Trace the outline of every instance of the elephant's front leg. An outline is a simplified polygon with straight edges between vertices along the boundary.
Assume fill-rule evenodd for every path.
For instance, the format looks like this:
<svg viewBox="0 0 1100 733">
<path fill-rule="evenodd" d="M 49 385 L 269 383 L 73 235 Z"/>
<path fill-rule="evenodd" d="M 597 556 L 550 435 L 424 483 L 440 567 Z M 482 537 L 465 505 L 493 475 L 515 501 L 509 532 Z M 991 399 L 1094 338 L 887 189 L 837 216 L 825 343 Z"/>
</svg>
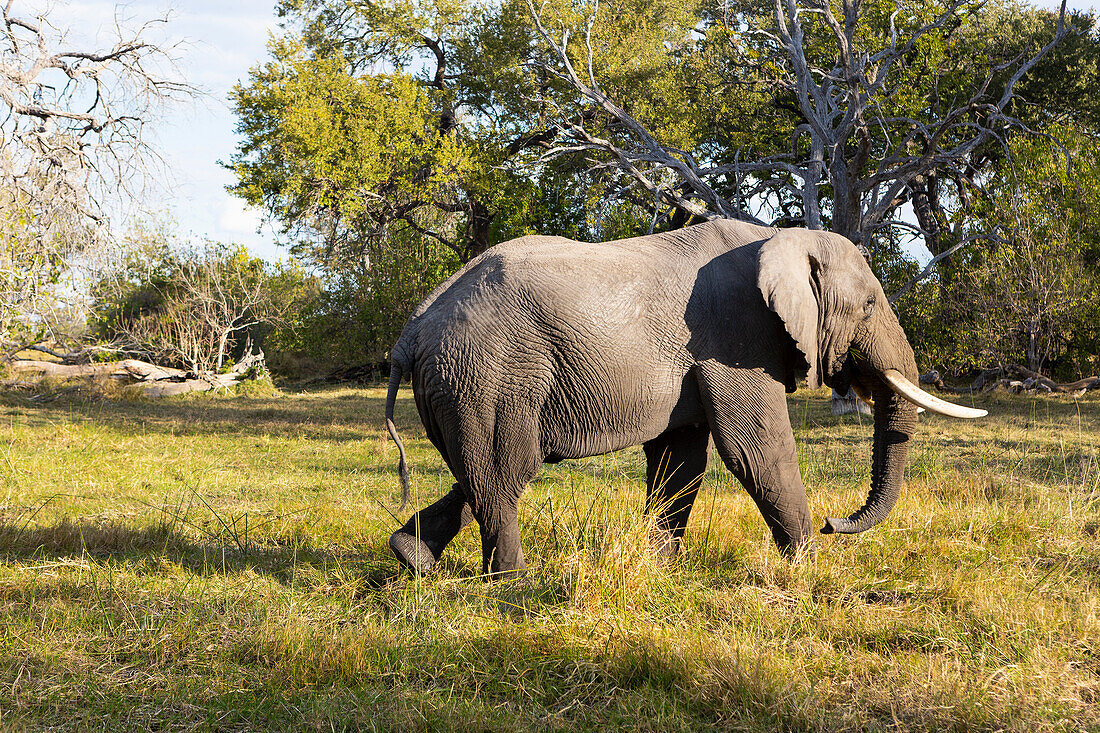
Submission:
<svg viewBox="0 0 1100 733">
<path fill-rule="evenodd" d="M 731 369 L 720 365 L 701 370 L 700 386 L 717 450 L 728 468 L 741 482 L 757 505 L 779 548 L 788 555 L 812 554 L 814 550 L 812 519 L 799 469 L 795 443 L 789 418 L 783 385 L 758 370 Z"/>
<path fill-rule="evenodd" d="M 463 528 L 473 520 L 473 515 L 466 500 L 466 495 L 456 483 L 449 492 L 431 505 L 413 515 L 404 526 L 392 535 L 389 541 L 391 549 L 402 564 L 422 573 L 428 573 L 440 557 L 445 548 Z"/>
<path fill-rule="evenodd" d="M 746 462 L 745 468 L 736 474 L 758 507 L 779 549 L 790 556 L 814 553 L 814 534 L 812 526 L 812 518 L 799 470 L 793 437 L 782 440 L 768 454 Z"/>
<path fill-rule="evenodd" d="M 653 539 L 656 552 L 662 557 L 671 558 L 678 554 L 690 512 L 706 467 L 708 455 L 709 429 L 704 423 L 668 431 L 643 445 L 647 463 L 647 495 L 645 509 L 647 515 L 656 513 Z"/>
</svg>

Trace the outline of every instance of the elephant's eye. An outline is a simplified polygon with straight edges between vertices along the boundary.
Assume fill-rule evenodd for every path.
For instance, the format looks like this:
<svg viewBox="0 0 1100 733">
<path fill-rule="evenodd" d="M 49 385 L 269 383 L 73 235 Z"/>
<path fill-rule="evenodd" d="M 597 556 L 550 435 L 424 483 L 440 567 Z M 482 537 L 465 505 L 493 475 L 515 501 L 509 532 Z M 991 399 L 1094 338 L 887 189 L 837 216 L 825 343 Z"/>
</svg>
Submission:
<svg viewBox="0 0 1100 733">
<path fill-rule="evenodd" d="M 864 308 L 865 318 L 869 318 L 872 314 L 876 299 L 875 295 L 869 295 L 865 303 Z"/>
</svg>

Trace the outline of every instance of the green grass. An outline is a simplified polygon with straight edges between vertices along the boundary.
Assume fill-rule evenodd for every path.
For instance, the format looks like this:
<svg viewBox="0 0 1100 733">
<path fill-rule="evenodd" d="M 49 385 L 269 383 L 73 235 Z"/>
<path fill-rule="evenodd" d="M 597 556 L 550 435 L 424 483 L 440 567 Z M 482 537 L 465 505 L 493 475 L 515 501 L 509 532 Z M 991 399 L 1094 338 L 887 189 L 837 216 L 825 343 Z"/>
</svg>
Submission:
<svg viewBox="0 0 1100 733">
<path fill-rule="evenodd" d="M 462 533 L 429 579 L 400 574 L 386 546 L 399 496 L 395 450 L 382 429 L 383 390 L 339 388 L 297 393 L 161 401 L 68 401 L 33 407 L 14 395 L 0 405 L 0 729 L 25 730 L 778 730 L 1100 730 L 1100 401 L 1015 397 L 979 397 L 991 416 L 973 423 L 923 416 L 902 499 L 886 524 L 857 537 L 821 536 L 817 558 L 791 565 L 778 554 L 752 502 L 713 459 L 690 523 L 682 559 L 665 568 L 647 550 L 641 450 L 545 467 L 526 492 L 521 517 L 530 572 L 520 581 L 489 584 L 477 577 L 481 555 L 476 530 Z M 826 393 L 801 391 L 790 400 L 814 517 L 845 514 L 862 504 L 869 475 L 869 423 L 829 414 Z M 408 392 L 402 389 L 397 421 L 410 451 L 415 506 L 424 506 L 450 487 L 451 478 L 420 429 Z"/>
</svg>

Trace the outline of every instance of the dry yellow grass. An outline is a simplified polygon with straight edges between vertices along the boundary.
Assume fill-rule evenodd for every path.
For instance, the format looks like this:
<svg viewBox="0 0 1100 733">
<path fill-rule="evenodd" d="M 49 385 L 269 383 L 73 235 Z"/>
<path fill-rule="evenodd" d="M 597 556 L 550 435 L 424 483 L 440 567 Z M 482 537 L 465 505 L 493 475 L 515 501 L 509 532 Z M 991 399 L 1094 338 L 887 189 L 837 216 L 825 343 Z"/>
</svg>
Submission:
<svg viewBox="0 0 1100 733">
<path fill-rule="evenodd" d="M 430 579 L 399 574 L 384 542 L 397 523 L 387 508 L 397 504 L 396 453 L 381 429 L 383 390 L 337 388 L 298 393 L 166 401 L 64 401 L 34 407 L 9 397 L 0 414 L 0 729 L 106 730 L 448 730 L 854 730 L 873 729 L 1100 730 L 1100 402 L 987 396 L 988 420 L 965 423 L 923 417 L 902 500 L 886 524 L 859 537 L 820 537 L 818 557 L 792 565 L 777 553 L 753 504 L 720 467 L 711 466 L 692 517 L 682 559 L 664 567 L 648 553 L 640 450 L 544 468 L 525 495 L 521 519 L 531 572 L 519 581 L 487 585 L 475 575 L 481 561 L 476 531 L 462 533 Z M 869 475 L 869 424 L 829 415 L 826 394 L 802 391 L 789 401 L 811 503 L 819 518 L 860 505 Z M 415 504 L 422 506 L 450 486 L 451 478 L 423 435 L 404 389 L 397 419 L 411 452 Z"/>
</svg>

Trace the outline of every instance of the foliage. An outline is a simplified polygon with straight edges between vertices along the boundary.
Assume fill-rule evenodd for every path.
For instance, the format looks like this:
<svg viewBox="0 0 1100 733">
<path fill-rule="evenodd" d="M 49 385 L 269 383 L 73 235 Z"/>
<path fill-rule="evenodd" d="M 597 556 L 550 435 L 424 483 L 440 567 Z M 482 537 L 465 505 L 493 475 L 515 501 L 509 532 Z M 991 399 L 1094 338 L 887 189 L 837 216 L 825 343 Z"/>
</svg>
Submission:
<svg viewBox="0 0 1100 733">
<path fill-rule="evenodd" d="M 243 142 L 232 162 L 240 183 L 233 190 L 283 225 L 287 244 L 307 262 L 331 268 L 354 267 L 359 259 L 377 263 L 389 256 L 390 239 L 402 240 L 406 231 L 438 242 L 463 263 L 498 240 L 503 233 L 498 218 L 535 193 L 530 169 L 516 162 L 543 141 L 531 127 L 531 106 L 524 98 L 530 87 L 519 69 L 528 45 L 527 26 L 511 6 L 492 10 L 469 2 L 422 4 L 398 2 L 368 3 L 317 0 L 281 4 L 289 31 L 270 42 L 271 61 L 253 70 L 250 80 L 233 91 Z"/>
<path fill-rule="evenodd" d="M 449 249 L 407 234 L 389 239 L 389 257 L 372 266 L 356 266 L 328 273 L 322 277 L 284 325 L 277 329 L 270 339 L 272 368 L 285 376 L 298 378 L 328 373 L 340 368 L 377 364 L 385 359 L 389 349 L 399 336 L 409 312 L 441 281 L 457 268 L 457 259 Z"/>
<path fill-rule="evenodd" d="M 768 224 L 825 226 L 861 241 L 888 292 L 897 292 L 920 272 L 918 247 L 945 258 L 932 270 L 936 279 L 912 290 L 897 304 L 926 362 L 939 365 L 965 353 L 958 370 L 1000 358 L 987 345 L 1017 343 L 1005 333 L 979 333 L 982 313 L 966 288 L 997 292 L 993 273 L 1020 269 L 1018 241 L 1056 239 L 1041 221 L 1042 164 L 1017 129 L 1055 135 L 1100 129 L 1094 90 L 1100 79 L 1100 40 L 1093 15 L 1070 13 L 1064 20 L 1070 31 L 1057 45 L 1058 14 L 1013 0 L 985 3 L 881 0 L 836 8 L 749 0 L 733 3 L 606 0 L 597 4 L 537 3 L 540 31 L 528 3 L 284 0 L 284 33 L 271 41 L 269 57 L 234 94 L 244 143 L 233 160 L 240 194 L 283 226 L 284 242 L 318 272 L 327 291 L 309 302 L 310 340 L 289 346 L 299 356 L 380 359 L 416 300 L 471 256 L 496 243 L 528 232 L 605 239 L 682 226 L 724 200 L 725 215 L 754 216 Z M 1085 368 L 1090 340 L 1073 336 L 1038 360 L 1062 359 Z M 1047 334 L 1088 331 L 1087 310 L 1072 308 L 1047 321 Z M 1004 218 L 1011 187 L 1030 178 L 1032 204 Z M 975 245 L 995 224 L 1013 245 Z M 686 183 L 693 169 L 706 179 L 713 201 Z M 1059 275 L 1089 287 L 1093 270 Z M 560 43 L 564 55 L 555 61 L 547 43 Z M 1077 176 L 1096 176 L 1093 166 L 1081 164 Z M 1058 254 L 1037 259 L 1055 265 L 1065 259 Z M 570 58 L 576 78 L 562 70 Z M 981 308 L 1003 307 L 986 298 Z"/>
<path fill-rule="evenodd" d="M 1048 131 L 1066 147 L 1033 137 L 1017 136 L 1010 141 L 1012 165 L 1001 168 L 987 186 L 990 196 L 979 204 L 970 227 L 999 228 L 1001 236 L 959 256 L 946 276 L 929 285 L 915 300 L 924 304 L 909 308 L 908 332 L 920 345 L 928 366 L 946 365 L 957 370 L 1016 363 L 1072 380 L 1100 369 L 1100 136 L 1063 126 L 1052 126 Z M 923 317 L 913 311 L 923 307 Z"/>
<path fill-rule="evenodd" d="M 526 7 L 513 2 L 494 9 L 473 4 L 348 3 L 319 1 L 282 3 L 289 31 L 269 44 L 270 59 L 233 92 L 244 140 L 232 163 L 239 182 L 233 190 L 282 224 L 285 245 L 320 273 L 324 289 L 308 301 L 295 336 L 280 340 L 290 363 L 339 366 L 382 360 L 418 301 L 468 259 L 496 242 L 531 233 L 586 236 L 589 224 L 589 181 L 583 169 L 568 161 L 539 167 L 532 157 L 546 142 L 529 98 L 530 78 L 521 66 L 530 36 Z"/>
<path fill-rule="evenodd" d="M 202 250 L 186 250 L 165 235 L 164 230 L 138 230 L 131 238 L 127 254 L 115 269 L 102 272 L 93 287 L 93 302 L 90 320 L 96 337 L 162 365 L 181 367 L 196 372 L 222 371 L 233 356 L 241 356 L 248 349 L 262 347 L 263 339 L 278 325 L 283 324 L 285 315 L 298 307 L 309 290 L 309 280 L 294 263 L 271 265 L 249 254 L 243 247 L 209 243 Z"/>
<path fill-rule="evenodd" d="M 355 78 L 346 72 L 350 62 L 335 51 L 324 57 L 310 56 L 302 43 L 286 39 L 273 41 L 270 49 L 275 59 L 253 74 L 253 86 L 237 89 L 235 101 L 242 114 L 240 128 L 248 140 L 234 164 L 240 180 L 234 191 L 286 224 L 286 233 L 295 237 L 293 251 L 319 263 L 344 263 L 380 253 L 368 245 L 383 240 L 391 227 L 420 210 L 422 201 L 441 197 L 463 172 L 464 161 L 452 137 L 441 134 L 437 124 L 438 113 L 430 94 L 406 75 L 389 73 Z"/>
<path fill-rule="evenodd" d="M 37 224 L 37 216 L 30 203 L 15 190 L 0 190 L 0 342 L 9 357 L 20 346 L 48 340 L 62 341 L 69 333 L 58 320 L 64 316 L 69 304 L 63 294 L 69 261 L 96 239 L 94 227 L 84 222 L 68 222 L 63 232 L 51 234 L 43 232 Z"/>
</svg>

